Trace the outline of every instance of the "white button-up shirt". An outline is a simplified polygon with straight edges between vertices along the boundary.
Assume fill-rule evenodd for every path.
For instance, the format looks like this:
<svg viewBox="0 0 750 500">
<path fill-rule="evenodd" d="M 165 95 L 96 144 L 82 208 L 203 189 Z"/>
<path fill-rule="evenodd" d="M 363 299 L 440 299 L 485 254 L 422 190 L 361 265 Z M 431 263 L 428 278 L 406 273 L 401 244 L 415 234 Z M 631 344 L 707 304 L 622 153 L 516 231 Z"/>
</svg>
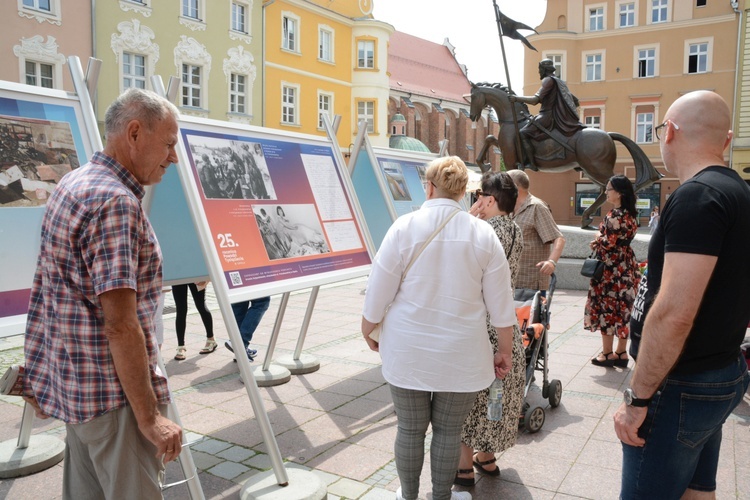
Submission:
<svg viewBox="0 0 750 500">
<path fill-rule="evenodd" d="M 447 217 L 461 206 L 451 199 L 439 198 L 426 201 L 420 210 L 403 216 L 396 220 L 387 233 L 375 258 L 367 286 L 363 315 L 369 321 L 383 324 L 379 347 L 384 378 L 391 384 L 402 388 L 435 392 L 472 392 L 487 388 L 494 379 L 493 354 L 486 327 L 487 312 L 494 327 L 512 326 L 516 322 L 509 267 L 501 244 L 489 224 L 465 212 L 457 214 L 429 244 L 417 258 L 402 283 L 402 273 L 420 247 Z"/>
</svg>

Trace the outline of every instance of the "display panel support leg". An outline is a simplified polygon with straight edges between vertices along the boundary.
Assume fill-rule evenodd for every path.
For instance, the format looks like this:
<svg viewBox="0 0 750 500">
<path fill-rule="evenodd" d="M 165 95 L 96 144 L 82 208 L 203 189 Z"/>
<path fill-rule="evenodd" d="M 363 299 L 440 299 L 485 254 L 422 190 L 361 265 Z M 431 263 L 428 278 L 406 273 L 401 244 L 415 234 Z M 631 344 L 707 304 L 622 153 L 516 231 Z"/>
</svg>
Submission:
<svg viewBox="0 0 750 500">
<path fill-rule="evenodd" d="M 0 443 L 0 479 L 19 477 L 33 474 L 42 471 L 59 463 L 64 457 L 65 443 L 57 437 L 45 435 L 31 436 L 34 417 L 34 408 L 29 404 L 25 402 L 18 440 L 8 440 Z"/>
<path fill-rule="evenodd" d="M 301 328 L 296 348 L 293 356 L 283 356 L 274 361 L 279 365 L 288 369 L 291 374 L 298 375 L 314 372 L 320 368 L 320 363 L 318 359 L 311 355 L 302 353 L 302 350 L 311 319 L 312 315 L 319 291 L 319 286 L 312 287 L 312 289 Z"/>
</svg>

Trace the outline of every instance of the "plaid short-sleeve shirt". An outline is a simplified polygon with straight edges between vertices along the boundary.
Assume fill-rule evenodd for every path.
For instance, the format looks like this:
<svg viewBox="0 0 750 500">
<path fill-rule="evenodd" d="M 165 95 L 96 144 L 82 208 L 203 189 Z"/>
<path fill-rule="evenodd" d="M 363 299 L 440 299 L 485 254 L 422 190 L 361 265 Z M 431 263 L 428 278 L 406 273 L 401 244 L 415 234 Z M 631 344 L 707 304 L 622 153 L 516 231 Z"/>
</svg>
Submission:
<svg viewBox="0 0 750 500">
<path fill-rule="evenodd" d="M 520 258 L 519 271 L 515 286 L 519 288 L 527 288 L 537 290 L 548 290 L 550 278 L 539 271 L 536 264 L 549 258 L 551 243 L 562 235 L 552 216 L 547 204 L 542 200 L 528 193 L 527 198 L 514 216 L 514 220 L 522 230 L 523 236 L 524 248 Z"/>
<path fill-rule="evenodd" d="M 119 381 L 104 332 L 104 318 L 99 295 L 115 289 L 130 288 L 137 293 L 137 314 L 145 337 L 152 386 L 159 404 L 170 402 L 166 380 L 157 367 L 157 346 L 153 333 L 154 316 L 162 283 L 162 263 L 161 252 L 153 230 L 141 207 L 144 189 L 131 173 L 113 159 L 101 153 L 96 153 L 90 163 L 64 176 L 48 201 L 42 224 L 41 247 L 31 293 L 25 341 L 26 394 L 35 396 L 41 408 L 46 414 L 69 423 L 83 423 L 128 403 Z"/>
</svg>

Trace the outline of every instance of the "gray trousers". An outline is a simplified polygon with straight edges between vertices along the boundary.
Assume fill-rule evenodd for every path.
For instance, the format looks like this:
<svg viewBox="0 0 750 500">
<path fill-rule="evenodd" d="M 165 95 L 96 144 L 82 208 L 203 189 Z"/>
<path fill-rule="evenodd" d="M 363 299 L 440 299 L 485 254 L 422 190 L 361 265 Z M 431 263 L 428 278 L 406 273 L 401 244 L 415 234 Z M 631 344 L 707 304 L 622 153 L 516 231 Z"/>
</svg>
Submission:
<svg viewBox="0 0 750 500">
<path fill-rule="evenodd" d="M 460 439 L 462 426 L 473 406 L 478 392 L 464 393 L 433 392 L 410 390 L 390 385 L 391 392 L 397 417 L 397 433 L 395 445 L 395 458 L 404 500 L 416 500 L 419 492 L 419 481 L 424 461 L 424 449 L 425 437 L 429 424 L 432 424 L 433 435 L 430 451 L 433 500 L 449 500 L 460 457 Z"/>
<path fill-rule="evenodd" d="M 148 500 L 162 499 L 159 475 L 164 468 L 160 457 L 156 457 L 157 448 L 139 432 L 134 413 L 129 405 L 106 413 L 88 422 L 81 424 L 66 424 L 67 431 L 63 478 L 63 500 L 131 499 Z M 166 414 L 167 405 L 159 405 L 159 412 Z"/>
</svg>

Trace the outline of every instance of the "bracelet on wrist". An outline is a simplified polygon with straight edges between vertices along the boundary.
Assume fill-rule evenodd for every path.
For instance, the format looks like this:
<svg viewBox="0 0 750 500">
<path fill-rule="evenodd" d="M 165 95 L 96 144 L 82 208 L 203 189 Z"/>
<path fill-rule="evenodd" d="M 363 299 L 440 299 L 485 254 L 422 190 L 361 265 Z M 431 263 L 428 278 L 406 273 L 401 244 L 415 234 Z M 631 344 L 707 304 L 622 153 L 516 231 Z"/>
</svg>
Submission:
<svg viewBox="0 0 750 500">
<path fill-rule="evenodd" d="M 557 262 L 551 259 L 549 259 L 546 261 L 552 263 L 553 266 L 556 267 Z"/>
</svg>

